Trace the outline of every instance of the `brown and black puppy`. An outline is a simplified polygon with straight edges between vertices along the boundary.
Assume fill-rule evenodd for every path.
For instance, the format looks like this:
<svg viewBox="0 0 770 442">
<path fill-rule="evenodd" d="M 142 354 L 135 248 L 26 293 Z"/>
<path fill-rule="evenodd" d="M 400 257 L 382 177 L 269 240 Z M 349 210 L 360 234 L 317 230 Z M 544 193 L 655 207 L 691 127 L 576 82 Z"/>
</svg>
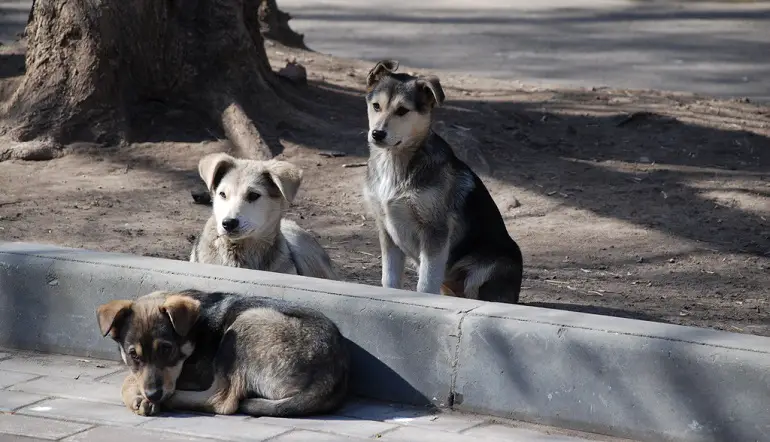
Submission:
<svg viewBox="0 0 770 442">
<path fill-rule="evenodd" d="M 255 416 L 298 416 L 331 412 L 340 406 L 348 391 L 349 355 L 343 338 L 334 323 L 319 312 L 268 298 L 188 290 L 179 292 L 154 292 L 134 300 L 116 300 L 98 307 L 97 316 L 101 332 L 118 343 L 121 355 L 131 372 L 123 384 L 122 397 L 125 405 L 135 413 L 148 416 L 158 413 L 161 407 L 224 414 L 240 412 Z"/>
</svg>

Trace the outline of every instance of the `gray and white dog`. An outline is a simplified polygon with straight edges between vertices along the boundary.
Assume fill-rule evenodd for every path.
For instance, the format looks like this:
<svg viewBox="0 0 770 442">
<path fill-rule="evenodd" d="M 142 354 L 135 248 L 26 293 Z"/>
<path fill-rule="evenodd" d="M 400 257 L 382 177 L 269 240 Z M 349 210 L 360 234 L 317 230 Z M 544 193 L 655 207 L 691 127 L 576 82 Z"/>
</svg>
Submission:
<svg viewBox="0 0 770 442">
<path fill-rule="evenodd" d="M 368 74 L 366 99 L 369 125 L 368 139 L 370 152 L 363 195 L 376 220 L 382 255 L 382 286 L 401 288 L 406 258 L 413 261 L 419 266 L 417 291 L 463 297 L 488 301 L 518 303 L 522 275 L 523 259 L 519 247 L 509 234 L 497 206 L 480 179 L 467 165 L 457 158 L 448 144 L 430 129 L 433 109 L 443 103 L 445 96 L 437 76 L 418 77 L 394 72 L 399 65 L 396 61 L 384 60 L 377 63 Z"/>
<path fill-rule="evenodd" d="M 296 195 L 302 179 L 302 170 L 289 162 L 275 160 L 263 161 L 238 159 L 223 153 L 206 155 L 199 163 L 199 173 L 211 194 L 213 205 L 213 212 L 191 252 L 190 261 L 330 279 L 337 279 L 328 254 L 313 236 L 294 222 L 283 218 L 284 213 Z"/>
</svg>

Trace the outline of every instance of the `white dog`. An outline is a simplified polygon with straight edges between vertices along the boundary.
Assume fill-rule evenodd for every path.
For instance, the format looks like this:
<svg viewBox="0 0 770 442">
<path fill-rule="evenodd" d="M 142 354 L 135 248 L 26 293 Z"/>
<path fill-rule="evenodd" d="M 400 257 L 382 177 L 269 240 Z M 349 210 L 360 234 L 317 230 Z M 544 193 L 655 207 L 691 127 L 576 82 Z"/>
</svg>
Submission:
<svg viewBox="0 0 770 442">
<path fill-rule="evenodd" d="M 213 205 L 213 212 L 191 252 L 190 261 L 301 275 L 329 279 L 337 279 L 328 254 L 311 234 L 292 221 L 281 219 L 299 189 L 302 177 L 302 170 L 289 162 L 276 160 L 262 161 L 238 159 L 223 153 L 206 155 L 199 163 L 199 173 L 211 194 Z"/>
</svg>

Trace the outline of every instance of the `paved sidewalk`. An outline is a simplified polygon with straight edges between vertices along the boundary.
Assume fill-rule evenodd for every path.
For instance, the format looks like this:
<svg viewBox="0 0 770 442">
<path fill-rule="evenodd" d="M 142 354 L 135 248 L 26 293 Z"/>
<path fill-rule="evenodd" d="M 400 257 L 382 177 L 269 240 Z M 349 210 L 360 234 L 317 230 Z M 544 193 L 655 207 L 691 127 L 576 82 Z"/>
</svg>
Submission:
<svg viewBox="0 0 770 442">
<path fill-rule="evenodd" d="M 58 440 L 77 442 L 167 441 L 257 441 L 296 442 L 358 441 L 368 439 L 387 441 L 413 441 L 470 442 L 493 441 L 577 442 L 591 440 L 617 441 L 601 436 L 568 434 L 558 429 L 514 423 L 496 423 L 487 417 L 449 413 L 431 414 L 417 408 L 353 400 L 335 415 L 299 419 L 235 416 L 215 416 L 178 413 L 149 418 L 137 416 L 127 410 L 120 401 L 119 386 L 125 375 L 124 367 L 114 362 L 26 352 L 0 351 L 0 442 Z"/>
</svg>

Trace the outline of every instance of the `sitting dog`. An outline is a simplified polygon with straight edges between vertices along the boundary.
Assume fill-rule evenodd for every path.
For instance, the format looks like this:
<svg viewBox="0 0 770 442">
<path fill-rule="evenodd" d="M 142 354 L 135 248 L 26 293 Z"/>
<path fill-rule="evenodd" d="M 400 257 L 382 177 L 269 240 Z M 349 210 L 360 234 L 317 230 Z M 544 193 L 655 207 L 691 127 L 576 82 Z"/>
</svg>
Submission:
<svg viewBox="0 0 770 442">
<path fill-rule="evenodd" d="M 122 359 L 131 370 L 122 387 L 123 403 L 136 414 L 148 416 L 158 413 L 162 406 L 171 409 L 196 411 L 220 414 L 232 414 L 238 411 L 253 416 L 297 416 L 331 412 L 341 405 L 347 393 L 349 370 L 349 356 L 344 339 L 333 322 L 319 312 L 268 298 L 189 290 L 178 292 L 154 292 L 132 301 L 118 300 L 97 307 L 97 317 L 101 332 L 118 343 Z"/>
<path fill-rule="evenodd" d="M 293 200 L 300 186 L 302 175 L 302 170 L 288 162 L 275 160 L 263 161 L 237 159 L 223 153 L 206 155 L 199 163 L 199 173 L 211 194 L 213 202 L 213 213 L 193 247 L 189 261 L 332 279 L 337 279 L 328 254 L 313 236 L 294 222 L 282 218 L 285 211 Z"/>
<path fill-rule="evenodd" d="M 523 261 L 520 249 L 508 232 L 498 208 L 479 177 L 464 163 L 455 156 L 451 147 L 430 129 L 433 109 L 443 103 L 445 96 L 437 76 L 419 77 L 396 73 L 398 62 L 385 60 L 376 64 L 368 74 L 366 99 L 369 125 L 368 140 L 370 152 L 363 195 L 377 223 L 382 256 L 382 286 L 401 288 L 406 257 L 419 265 L 417 291 L 499 302 L 517 303 L 521 286 Z"/>
</svg>

